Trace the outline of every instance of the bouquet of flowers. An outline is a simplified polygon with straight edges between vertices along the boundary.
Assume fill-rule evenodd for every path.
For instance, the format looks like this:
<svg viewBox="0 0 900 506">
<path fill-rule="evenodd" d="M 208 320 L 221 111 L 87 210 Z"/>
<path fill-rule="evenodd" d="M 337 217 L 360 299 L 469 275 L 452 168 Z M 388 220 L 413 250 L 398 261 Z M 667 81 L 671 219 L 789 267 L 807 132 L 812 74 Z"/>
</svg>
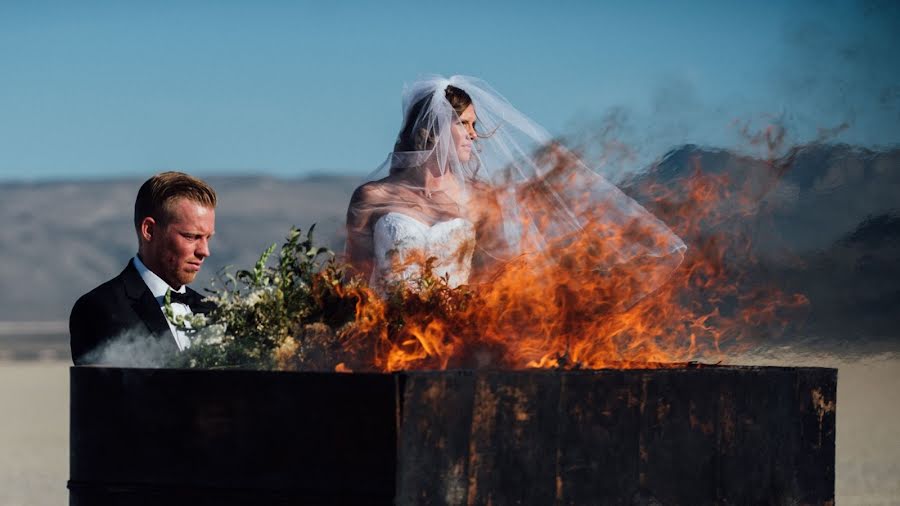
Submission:
<svg viewBox="0 0 900 506">
<path fill-rule="evenodd" d="M 228 268 L 219 273 L 208 292 L 207 300 L 217 306 L 209 313 L 183 317 L 173 314 L 168 296 L 165 307 L 167 317 L 191 336 L 192 347 L 179 354 L 169 366 L 179 368 L 236 368 L 323 371 L 376 371 L 389 369 L 386 359 L 387 351 L 398 346 L 407 320 L 451 319 L 470 303 L 471 294 L 466 287 L 450 288 L 444 279 L 433 275 L 429 260 L 420 278 L 391 287 L 383 297 L 369 289 L 365 281 L 328 249 L 314 245 L 312 226 L 305 235 L 297 228 L 292 228 L 276 255 L 277 244 L 273 244 L 264 251 L 252 269 L 234 271 Z"/>
</svg>

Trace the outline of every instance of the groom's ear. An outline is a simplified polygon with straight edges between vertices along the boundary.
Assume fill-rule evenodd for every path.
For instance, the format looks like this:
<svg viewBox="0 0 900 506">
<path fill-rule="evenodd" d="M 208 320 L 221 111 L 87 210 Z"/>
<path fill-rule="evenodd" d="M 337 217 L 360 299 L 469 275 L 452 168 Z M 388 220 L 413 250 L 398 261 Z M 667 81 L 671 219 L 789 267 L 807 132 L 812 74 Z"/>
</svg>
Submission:
<svg viewBox="0 0 900 506">
<path fill-rule="evenodd" d="M 150 242 L 157 233 L 159 227 L 158 224 L 153 217 L 147 216 L 141 222 L 139 232 L 142 241 L 146 242 Z"/>
</svg>

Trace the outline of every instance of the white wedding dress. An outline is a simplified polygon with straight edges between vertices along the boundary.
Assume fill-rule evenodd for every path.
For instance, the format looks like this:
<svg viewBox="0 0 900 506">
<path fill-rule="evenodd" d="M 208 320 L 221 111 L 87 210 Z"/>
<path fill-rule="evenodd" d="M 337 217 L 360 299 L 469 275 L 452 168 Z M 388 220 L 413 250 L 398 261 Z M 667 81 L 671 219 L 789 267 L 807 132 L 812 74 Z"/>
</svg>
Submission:
<svg viewBox="0 0 900 506">
<path fill-rule="evenodd" d="M 408 215 L 397 212 L 388 212 L 375 223 L 373 231 L 375 263 L 369 285 L 383 293 L 386 287 L 397 282 L 405 282 L 414 289 L 414 280 L 422 274 L 425 260 L 434 256 L 433 271 L 434 275 L 447 278 L 449 287 L 457 287 L 467 283 L 471 272 L 476 233 L 472 223 L 462 218 L 456 218 L 436 223 L 430 226 Z"/>
</svg>

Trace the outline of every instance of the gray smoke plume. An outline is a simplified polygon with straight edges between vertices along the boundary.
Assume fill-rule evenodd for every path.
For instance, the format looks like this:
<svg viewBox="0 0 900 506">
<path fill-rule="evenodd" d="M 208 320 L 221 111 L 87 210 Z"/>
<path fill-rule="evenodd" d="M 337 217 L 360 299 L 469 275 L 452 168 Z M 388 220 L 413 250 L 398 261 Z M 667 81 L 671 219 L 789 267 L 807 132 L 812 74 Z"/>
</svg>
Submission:
<svg viewBox="0 0 900 506">
<path fill-rule="evenodd" d="M 900 67 L 895 62 L 900 45 L 900 4 L 892 1 L 869 0 L 850 4 L 823 2 L 814 9 L 804 9 L 786 23 L 784 29 L 784 51 L 776 61 L 773 71 L 774 94 L 785 97 L 794 125 L 804 125 L 803 136 L 814 137 L 813 129 L 845 124 L 849 126 L 841 141 L 868 147 L 891 147 L 900 142 Z"/>
<path fill-rule="evenodd" d="M 86 355 L 85 359 L 88 363 L 106 366 L 117 367 L 146 368 L 164 368 L 171 360 L 171 349 L 162 345 L 160 341 L 144 332 L 131 331 L 124 333 L 105 344 L 93 350 Z"/>
</svg>

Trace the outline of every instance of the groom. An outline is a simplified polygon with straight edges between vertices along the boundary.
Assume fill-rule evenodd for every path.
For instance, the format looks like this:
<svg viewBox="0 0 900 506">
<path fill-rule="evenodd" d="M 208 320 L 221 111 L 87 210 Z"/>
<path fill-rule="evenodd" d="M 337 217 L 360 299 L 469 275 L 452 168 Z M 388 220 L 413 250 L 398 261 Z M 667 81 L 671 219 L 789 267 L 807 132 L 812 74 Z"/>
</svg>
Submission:
<svg viewBox="0 0 900 506">
<path fill-rule="evenodd" d="M 171 291 L 171 304 L 174 315 L 208 312 L 212 307 L 202 301 L 202 296 L 186 286 L 195 279 L 204 261 L 210 254 L 208 243 L 215 231 L 216 192 L 206 183 L 190 175 L 178 172 L 164 172 L 151 177 L 141 186 L 135 202 L 134 223 L 139 242 L 138 251 L 120 274 L 79 298 L 72 310 L 69 323 L 73 361 L 77 365 L 104 364 L 102 348 L 118 338 L 138 339 L 137 343 L 150 346 L 160 353 L 162 358 L 169 357 L 190 346 L 189 338 L 168 320 L 163 312 L 166 293 Z"/>
</svg>

